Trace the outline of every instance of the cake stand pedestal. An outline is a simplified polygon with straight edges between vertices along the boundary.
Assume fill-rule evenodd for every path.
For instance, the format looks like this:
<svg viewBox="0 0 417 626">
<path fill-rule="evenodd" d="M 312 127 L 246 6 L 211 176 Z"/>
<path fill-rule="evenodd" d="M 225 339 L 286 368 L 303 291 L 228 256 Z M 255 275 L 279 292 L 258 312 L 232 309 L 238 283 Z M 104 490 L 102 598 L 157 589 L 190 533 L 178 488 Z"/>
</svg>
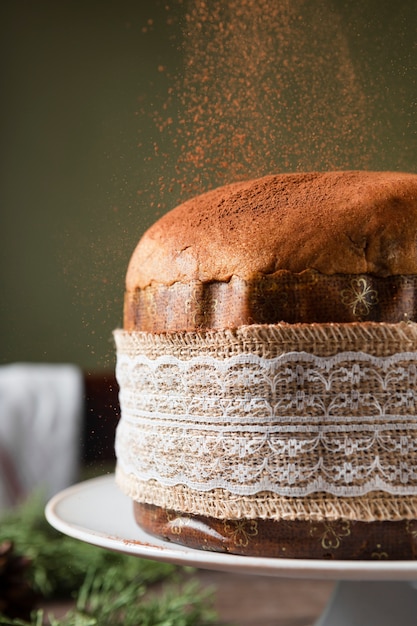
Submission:
<svg viewBox="0 0 417 626">
<path fill-rule="evenodd" d="M 321 617 L 313 626 L 415 626 L 417 622 L 417 590 L 412 583 L 396 581 L 339 581 L 328 604 Z"/>
<path fill-rule="evenodd" d="M 417 578 L 417 561 L 337 561 L 248 557 L 193 549 L 156 539 L 142 531 L 134 521 L 131 501 L 121 493 L 115 484 L 113 474 L 79 483 L 61 492 L 52 498 L 47 505 L 45 513 L 50 524 L 58 530 L 74 538 L 108 549 L 144 558 L 207 569 L 246 574 L 291 578 L 333 580 L 338 581 L 327 607 L 314 626 L 417 626 L 417 586 L 413 585 Z"/>
</svg>

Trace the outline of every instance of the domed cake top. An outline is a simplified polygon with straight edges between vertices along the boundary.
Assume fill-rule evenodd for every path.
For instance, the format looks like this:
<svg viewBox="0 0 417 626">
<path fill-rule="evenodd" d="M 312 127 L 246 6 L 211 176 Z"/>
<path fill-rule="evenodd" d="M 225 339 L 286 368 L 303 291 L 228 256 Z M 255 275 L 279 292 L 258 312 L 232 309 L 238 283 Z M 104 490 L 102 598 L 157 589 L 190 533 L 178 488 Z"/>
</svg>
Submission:
<svg viewBox="0 0 417 626">
<path fill-rule="evenodd" d="M 170 285 L 176 282 L 203 281 L 228 281 L 233 275 L 248 280 L 286 270 L 295 273 L 310 269 L 326 274 L 357 274 L 368 273 L 380 276 L 417 274 L 417 175 L 393 172 L 344 171 L 340 172 L 278 174 L 223 186 L 186 201 L 160 218 L 141 238 L 130 260 L 126 280 L 127 291 L 144 288 L 153 283 Z"/>
</svg>

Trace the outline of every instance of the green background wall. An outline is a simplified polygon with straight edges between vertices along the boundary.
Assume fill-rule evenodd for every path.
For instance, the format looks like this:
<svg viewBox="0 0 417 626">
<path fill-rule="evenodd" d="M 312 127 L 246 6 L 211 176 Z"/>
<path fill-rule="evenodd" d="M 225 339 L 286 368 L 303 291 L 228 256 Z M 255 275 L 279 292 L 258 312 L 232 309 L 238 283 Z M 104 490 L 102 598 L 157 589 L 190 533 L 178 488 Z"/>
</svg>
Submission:
<svg viewBox="0 0 417 626">
<path fill-rule="evenodd" d="M 1 122 L 0 249 L 0 363 L 23 361 L 73 362 L 88 370 L 114 366 L 114 355 L 111 331 L 122 322 L 123 281 L 128 260 L 140 235 L 158 215 L 145 191 L 150 180 L 158 181 L 158 163 L 149 159 L 154 132 L 149 118 L 143 111 L 161 105 L 167 88 L 166 73 L 158 72 L 158 65 L 166 66 L 170 72 L 181 71 L 181 52 L 178 48 L 179 26 L 168 26 L 164 3 L 147 1 L 93 2 L 7 0 L 0 7 Z M 361 6 L 361 18 L 350 32 L 350 47 L 358 65 L 364 58 L 374 86 L 381 89 L 380 127 L 392 129 L 381 141 L 381 160 L 372 162 L 373 169 L 405 169 L 417 172 L 416 124 L 417 18 L 416 1 L 338 2 L 348 28 L 351 21 L 351 11 Z M 177 34 L 177 44 L 170 39 Z"/>
</svg>

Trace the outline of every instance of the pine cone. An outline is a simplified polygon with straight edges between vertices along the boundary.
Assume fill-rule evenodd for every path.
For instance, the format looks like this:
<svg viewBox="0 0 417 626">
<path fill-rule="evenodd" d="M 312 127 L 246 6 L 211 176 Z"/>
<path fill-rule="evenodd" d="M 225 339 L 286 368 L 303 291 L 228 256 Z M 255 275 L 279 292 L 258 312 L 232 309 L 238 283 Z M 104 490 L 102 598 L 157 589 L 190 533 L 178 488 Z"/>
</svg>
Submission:
<svg viewBox="0 0 417 626">
<path fill-rule="evenodd" d="M 26 577 L 27 571 L 30 565 L 30 560 L 23 556 L 15 554 L 12 541 L 3 541 L 0 545 L 0 613 L 11 618 L 29 619 L 32 610 L 38 598 Z"/>
</svg>

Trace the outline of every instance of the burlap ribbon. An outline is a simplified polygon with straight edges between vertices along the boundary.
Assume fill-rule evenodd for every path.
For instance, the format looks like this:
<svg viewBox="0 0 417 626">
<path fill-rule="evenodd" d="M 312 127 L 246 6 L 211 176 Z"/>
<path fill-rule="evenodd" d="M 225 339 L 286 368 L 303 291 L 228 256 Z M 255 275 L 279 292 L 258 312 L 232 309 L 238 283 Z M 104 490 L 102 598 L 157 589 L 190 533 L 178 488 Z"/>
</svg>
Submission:
<svg viewBox="0 0 417 626">
<path fill-rule="evenodd" d="M 122 416 L 116 436 L 117 480 L 124 491 L 135 500 L 186 512 L 224 518 L 305 519 L 353 519 L 365 521 L 417 518 L 417 428 L 416 415 L 417 381 L 417 325 L 413 323 L 383 324 L 354 324 L 252 325 L 235 330 L 161 334 L 115 331 Z"/>
</svg>

